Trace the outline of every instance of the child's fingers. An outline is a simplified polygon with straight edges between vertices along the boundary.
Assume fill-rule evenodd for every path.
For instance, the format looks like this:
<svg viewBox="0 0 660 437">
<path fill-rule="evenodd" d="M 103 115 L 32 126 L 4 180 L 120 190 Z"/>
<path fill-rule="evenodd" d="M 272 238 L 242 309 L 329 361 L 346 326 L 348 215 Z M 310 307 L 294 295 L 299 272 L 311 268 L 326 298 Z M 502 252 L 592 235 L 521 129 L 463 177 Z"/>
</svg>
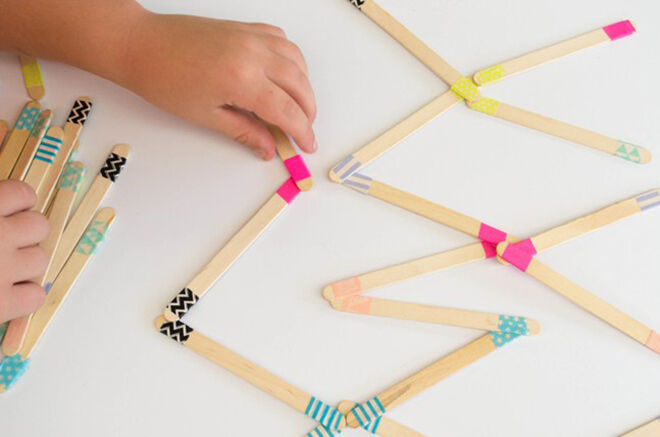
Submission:
<svg viewBox="0 0 660 437">
<path fill-rule="evenodd" d="M 32 279 L 42 276 L 48 266 L 49 259 L 45 251 L 39 246 L 30 247 L 19 249 L 15 252 L 15 261 L 11 279 L 14 283 L 18 283 L 31 280 Z"/>
<path fill-rule="evenodd" d="M 281 38 L 286 38 L 286 33 L 282 28 L 266 23 L 257 22 L 255 23 L 241 23 L 247 25 L 253 30 L 257 30 L 261 32 Z"/>
<path fill-rule="evenodd" d="M 22 248 L 36 245 L 45 240 L 49 232 L 49 223 L 45 216 L 35 211 L 22 211 L 5 218 L 4 223 L 10 231 L 7 237 L 16 248 Z"/>
<path fill-rule="evenodd" d="M 316 104 L 311 84 L 306 74 L 298 68 L 296 64 L 285 58 L 276 55 L 276 59 L 271 64 L 266 71 L 268 78 L 295 99 L 305 113 L 309 120 L 314 120 L 316 116 Z"/>
<path fill-rule="evenodd" d="M 267 128 L 250 114 L 238 109 L 224 107 L 221 108 L 215 124 L 216 129 L 238 142 L 247 146 L 261 159 L 268 160 L 274 156 L 275 150 L 274 140 Z"/>
<path fill-rule="evenodd" d="M 28 185 L 21 181 L 7 180 L 5 181 L 0 181 L 0 216 L 7 216 L 20 211 L 32 209 L 36 202 L 36 195 L 33 189 Z"/>
<path fill-rule="evenodd" d="M 308 76 L 308 68 L 302 52 L 296 44 L 287 39 L 283 38 L 272 37 L 268 39 L 268 48 L 273 52 L 288 59 L 294 63 Z"/>
<path fill-rule="evenodd" d="M 270 123 L 280 127 L 283 131 L 291 136 L 301 149 L 307 152 L 312 152 L 316 149 L 315 142 L 315 136 L 311 126 L 311 122 L 300 106 L 291 96 L 270 80 L 267 80 L 264 88 L 259 91 L 255 100 L 246 106 L 242 105 L 241 106 L 255 113 L 262 119 Z"/>
<path fill-rule="evenodd" d="M 0 306 L 0 322 L 12 320 L 35 312 L 43 303 L 46 295 L 44 288 L 33 282 L 25 282 L 13 286 L 5 293 L 0 297 L 0 301 L 4 304 Z"/>
</svg>

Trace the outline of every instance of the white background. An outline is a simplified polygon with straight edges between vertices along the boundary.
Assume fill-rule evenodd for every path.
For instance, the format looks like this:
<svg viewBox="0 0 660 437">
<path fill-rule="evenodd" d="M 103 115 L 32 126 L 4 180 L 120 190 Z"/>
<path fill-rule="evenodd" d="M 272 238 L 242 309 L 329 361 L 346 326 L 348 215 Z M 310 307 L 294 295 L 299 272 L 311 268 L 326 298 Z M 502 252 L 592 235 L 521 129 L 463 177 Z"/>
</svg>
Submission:
<svg viewBox="0 0 660 437">
<path fill-rule="evenodd" d="M 117 86 L 67 66 L 42 61 L 48 92 L 43 106 L 53 108 L 61 123 L 78 95 L 92 95 L 95 105 L 82 137 L 81 158 L 95 174 L 114 143 L 127 142 L 133 147 L 130 161 L 104 204 L 116 208 L 118 218 L 106 241 L 73 290 L 35 354 L 29 371 L 14 389 L 0 398 L 2 436 L 258 436 L 301 436 L 315 426 L 310 419 L 154 331 L 153 321 L 163 308 L 287 177 L 278 159 L 265 164 L 221 136 L 164 113 Z M 187 320 L 192 326 L 304 390 L 332 403 L 346 398 L 363 401 L 481 334 L 477 331 L 334 312 L 320 296 L 321 288 L 332 281 L 473 242 L 473 238 L 330 182 L 325 174 L 335 163 L 445 90 L 445 85 L 373 23 L 343 0 L 211 1 L 165 2 L 145 0 L 144 5 L 155 10 L 278 24 L 305 51 L 317 97 L 319 152 L 306 159 L 317 181 L 314 191 L 300 196 L 193 310 Z M 439 117 L 367 169 L 369 175 L 524 237 L 660 185 L 660 133 L 658 126 L 660 95 L 660 4 L 655 1 L 536 1 L 380 0 L 382 5 L 464 74 L 621 19 L 632 18 L 640 30 L 635 36 L 591 49 L 495 85 L 484 91 L 488 96 L 648 147 L 657 157 L 650 165 L 640 166 L 458 107 Z M 542 335 L 517 341 L 442 382 L 393 411 L 391 417 L 429 436 L 615 436 L 660 414 L 660 357 L 520 272 L 491 260 L 412 280 L 378 291 L 375 295 L 439 305 L 536 317 L 543 325 Z M 655 329 L 660 329 L 659 210 L 654 209 L 540 255 L 541 260 Z M 13 121 L 26 97 L 14 55 L 0 54 L 1 116 Z"/>
</svg>

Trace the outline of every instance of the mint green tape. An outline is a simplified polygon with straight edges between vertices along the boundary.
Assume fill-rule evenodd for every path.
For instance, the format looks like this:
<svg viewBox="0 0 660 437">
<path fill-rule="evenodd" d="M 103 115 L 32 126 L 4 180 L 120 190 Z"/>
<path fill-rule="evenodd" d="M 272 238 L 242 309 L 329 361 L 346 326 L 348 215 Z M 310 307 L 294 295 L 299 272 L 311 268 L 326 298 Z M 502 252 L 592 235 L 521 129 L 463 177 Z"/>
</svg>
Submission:
<svg viewBox="0 0 660 437">
<path fill-rule="evenodd" d="M 89 227 L 81 239 L 76 249 L 76 252 L 88 256 L 93 254 L 96 250 L 98 246 L 103 240 L 108 227 L 106 222 L 95 220 Z"/>
<path fill-rule="evenodd" d="M 81 165 L 75 164 L 70 162 L 67 166 L 66 170 L 63 176 L 60 184 L 60 188 L 63 189 L 72 188 L 73 192 L 77 192 L 82 181 L 84 176 L 85 169 Z"/>
</svg>

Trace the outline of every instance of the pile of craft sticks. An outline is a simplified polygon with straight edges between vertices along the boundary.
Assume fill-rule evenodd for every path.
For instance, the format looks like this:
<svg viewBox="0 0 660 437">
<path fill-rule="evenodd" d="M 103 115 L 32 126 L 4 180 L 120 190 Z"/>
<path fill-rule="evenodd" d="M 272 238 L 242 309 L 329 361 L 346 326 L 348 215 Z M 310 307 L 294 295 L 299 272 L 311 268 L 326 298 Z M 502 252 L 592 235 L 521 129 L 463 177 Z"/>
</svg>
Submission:
<svg viewBox="0 0 660 437">
<path fill-rule="evenodd" d="M 86 193 L 81 193 L 81 187 L 86 168 L 73 158 L 79 147 L 79 138 L 92 107 L 92 102 L 87 96 L 76 99 L 63 127 L 53 123 L 54 113 L 48 109 L 43 110 L 39 101 L 44 97 L 45 91 L 40 69 L 36 59 L 21 54 L 19 58 L 27 91 L 32 100 L 25 104 L 12 130 L 8 131 L 6 122 L 0 120 L 0 180 L 24 181 L 37 193 L 37 201 L 34 210 L 46 215 L 50 226 L 49 236 L 40 245 L 49 257 L 48 269 L 42 276 L 32 280 L 45 288 L 47 293 L 44 305 L 33 314 L 9 322 L 0 329 L 0 393 L 9 389 L 25 371 L 34 349 L 83 270 L 93 256 L 115 218 L 114 209 L 100 207 L 101 203 L 126 163 L 129 150 L 127 145 L 119 144 L 115 146 Z"/>
</svg>

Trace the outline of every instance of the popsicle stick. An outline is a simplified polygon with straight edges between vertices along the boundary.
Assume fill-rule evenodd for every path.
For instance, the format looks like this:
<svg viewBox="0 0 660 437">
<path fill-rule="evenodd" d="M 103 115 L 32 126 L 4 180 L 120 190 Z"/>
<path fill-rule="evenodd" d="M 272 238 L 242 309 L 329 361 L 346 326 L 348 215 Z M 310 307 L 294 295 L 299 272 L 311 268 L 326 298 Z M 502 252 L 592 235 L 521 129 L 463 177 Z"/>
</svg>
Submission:
<svg viewBox="0 0 660 437">
<path fill-rule="evenodd" d="M 604 152 L 634 163 L 645 164 L 651 161 L 651 153 L 646 149 L 637 145 L 609 137 L 599 133 L 575 126 L 501 102 L 490 99 L 482 98 L 479 102 L 470 106 L 471 108 L 510 122 L 549 134 L 579 144 Z"/>
<path fill-rule="evenodd" d="M 25 177 L 32 161 L 42 140 L 52 121 L 52 110 L 44 110 L 40 115 L 35 124 L 18 159 L 16 164 L 10 175 L 9 179 L 16 180 L 23 180 Z"/>
<path fill-rule="evenodd" d="M 299 155 L 287 136 L 282 130 L 275 126 L 267 124 L 267 126 L 274 138 L 277 152 L 284 164 L 291 177 L 301 191 L 309 191 L 313 186 L 313 179 L 301 155 Z"/>
<path fill-rule="evenodd" d="M 498 255 L 523 271 L 527 273 L 582 308 L 621 331 L 635 340 L 660 354 L 660 334 L 588 291 L 552 269 L 537 259 L 531 254 L 504 241 L 497 247 Z"/>
<path fill-rule="evenodd" d="M 454 92 L 447 91 L 424 106 L 408 117 L 341 161 L 329 172 L 329 176 L 332 181 L 338 183 L 366 166 L 388 151 L 401 141 L 426 124 L 458 103 L 462 101 Z"/>
<path fill-rule="evenodd" d="M 660 415 L 659 417 L 629 432 L 622 435 L 621 437 L 656 437 L 660 436 Z"/>
<path fill-rule="evenodd" d="M 2 150 L 3 143 L 5 138 L 8 131 L 8 129 L 7 124 L 5 120 L 0 120 L 0 150 Z"/>
<path fill-rule="evenodd" d="M 538 322 L 529 318 L 492 313 L 435 306 L 376 298 L 361 296 L 352 296 L 332 301 L 332 305 L 336 310 L 358 314 L 372 315 L 400 319 L 478 329 L 489 331 L 511 332 L 522 335 L 537 335 L 540 331 L 540 326 Z"/>
<path fill-rule="evenodd" d="M 347 426 L 354 428 L 370 424 L 384 413 L 392 409 L 465 367 L 492 352 L 517 337 L 516 335 L 488 333 L 444 357 L 420 371 L 389 388 L 368 402 L 358 405 L 349 412 L 346 417 Z"/>
<path fill-rule="evenodd" d="M 51 126 L 43 137 L 27 172 L 23 180 L 34 189 L 37 193 L 41 190 L 44 183 L 47 179 L 48 172 L 58 155 L 62 145 L 64 133 L 62 129 L 58 126 Z M 41 211 L 36 204 L 34 209 Z"/>
<path fill-rule="evenodd" d="M 42 76 L 38 62 L 36 58 L 23 54 L 19 54 L 19 61 L 21 65 L 25 85 L 28 95 L 35 100 L 41 100 L 45 94 L 45 90 Z"/>
<path fill-rule="evenodd" d="M 318 401 L 313 397 L 263 368 L 239 355 L 217 342 L 212 340 L 180 321 L 168 321 L 161 316 L 155 320 L 156 330 L 198 354 L 219 365 L 235 375 L 292 407 L 302 413 L 311 417 L 315 416 L 324 423 L 328 423 L 332 429 L 344 428 L 345 422 L 344 418 L 339 412 L 333 413 L 334 408 L 328 406 L 328 412 L 323 419 L 317 414 L 325 409 L 326 404 Z"/>
<path fill-rule="evenodd" d="M 63 129 L 64 133 L 63 141 L 61 149 L 48 172 L 44 181 L 37 193 L 37 205 L 36 210 L 41 211 L 45 211 L 56 186 L 66 165 L 69 161 L 71 154 L 89 114 L 92 107 L 92 101 L 87 97 L 80 97 L 74 103 Z"/>
<path fill-rule="evenodd" d="M 36 345 L 49 325 L 77 280 L 86 266 L 93 257 L 98 247 L 105 238 L 107 231 L 115 219 L 114 209 L 104 208 L 99 211 L 79 242 L 74 252 L 68 260 L 49 291 L 44 304 L 33 316 L 23 345 L 19 353 L 24 360 L 30 357 Z"/>
<path fill-rule="evenodd" d="M 0 180 L 8 179 L 25 144 L 38 118 L 41 111 L 41 107 L 39 103 L 35 101 L 29 101 L 23 108 L 16 123 L 9 136 L 4 146 L 0 152 Z"/>
<path fill-rule="evenodd" d="M 496 254 L 494 248 L 486 248 L 481 242 L 456 249 L 435 254 L 415 260 L 392 266 L 332 283 L 323 289 L 323 296 L 326 300 L 331 301 L 361 294 L 374 289 L 419 276 L 490 257 Z"/>
<path fill-rule="evenodd" d="M 385 31 L 417 58 L 432 71 L 449 85 L 453 84 L 463 76 L 416 36 L 401 23 L 383 9 L 373 0 L 354 0 L 350 2 L 360 10 Z"/>
<path fill-rule="evenodd" d="M 636 30 L 634 26 L 628 19 L 586 33 L 561 42 L 506 61 L 479 71 L 472 77 L 477 86 L 495 82 L 505 78 L 558 59 L 597 45 L 624 37 L 633 34 Z"/>
<path fill-rule="evenodd" d="M 82 181 L 84 170 L 81 163 L 77 162 L 69 164 L 54 203 L 48 218 L 50 229 L 49 236 L 39 245 L 49 257 L 49 263 L 46 270 L 42 276 L 33 281 L 43 286 L 51 268 L 54 253 L 60 241 L 63 229 L 71 211 L 74 199 L 77 192 Z M 2 343 L 2 349 L 5 355 L 11 356 L 18 353 L 24 341 L 32 316 L 33 315 L 29 315 L 10 321 L 5 339 Z"/>
<path fill-rule="evenodd" d="M 300 191 L 291 177 L 277 191 L 256 213 L 226 244 L 204 268 L 173 298 L 164 311 L 165 319 L 172 322 L 181 318 L 211 287 L 233 264 L 246 250 L 296 197 Z"/>
<path fill-rule="evenodd" d="M 78 207 L 67 224 L 53 258 L 52 267 L 46 278 L 46 286 L 53 281 L 71 254 L 86 228 L 108 192 L 121 173 L 129 155 L 129 147 L 125 144 L 117 144 L 113 149 Z"/>
</svg>

